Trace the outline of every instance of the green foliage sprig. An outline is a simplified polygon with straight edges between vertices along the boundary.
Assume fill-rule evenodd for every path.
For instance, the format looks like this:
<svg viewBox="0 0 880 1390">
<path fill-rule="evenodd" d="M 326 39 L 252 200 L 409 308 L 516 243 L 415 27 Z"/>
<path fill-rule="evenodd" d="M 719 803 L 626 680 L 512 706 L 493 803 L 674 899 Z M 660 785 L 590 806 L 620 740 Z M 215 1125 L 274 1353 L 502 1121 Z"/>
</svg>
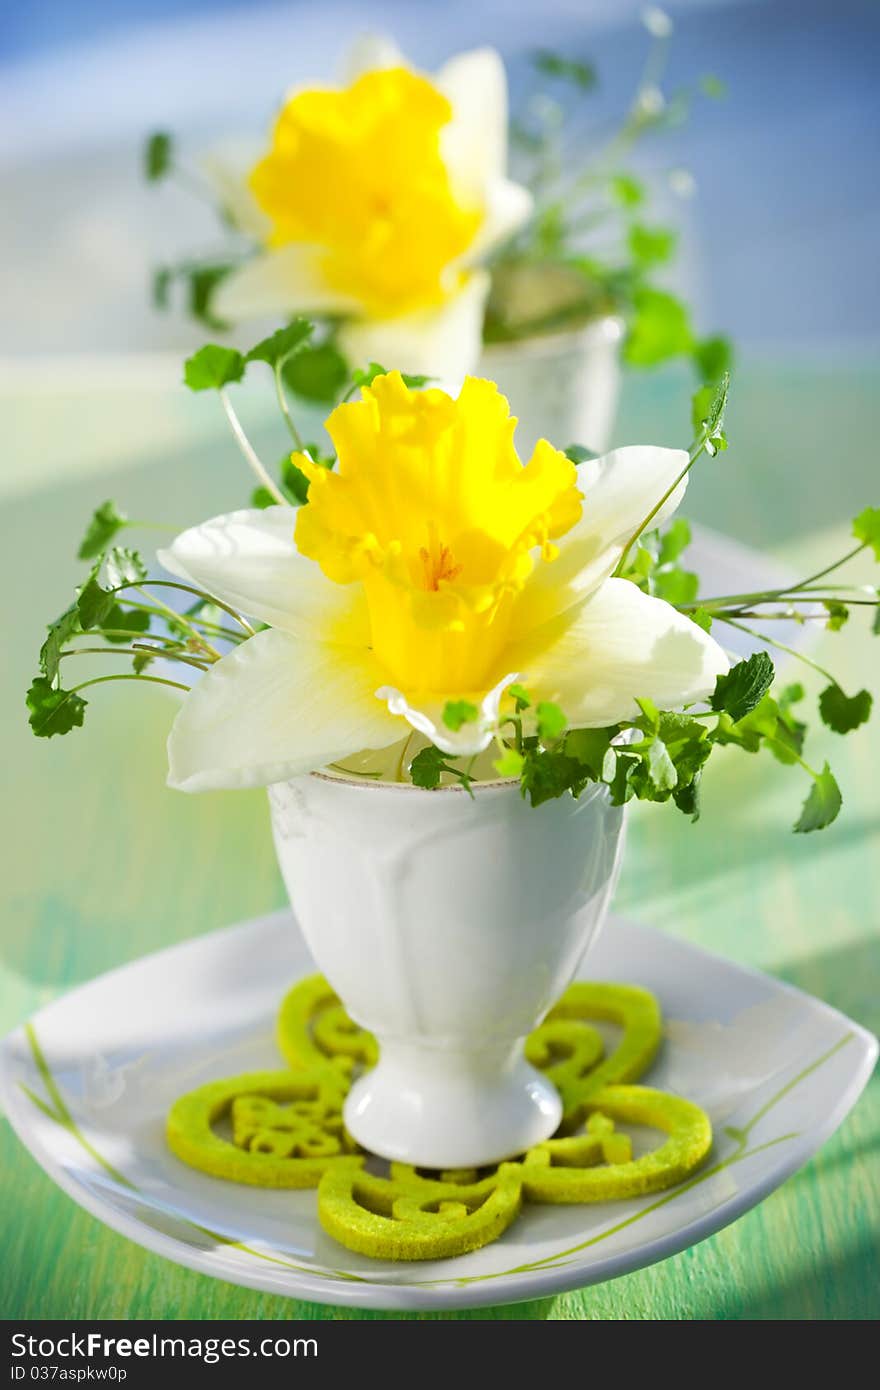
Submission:
<svg viewBox="0 0 880 1390">
<path fill-rule="evenodd" d="M 828 763 L 814 768 L 803 756 L 808 725 L 798 716 L 807 695 L 799 682 L 776 689 L 774 665 L 767 651 L 760 650 L 719 678 L 707 704 L 682 711 L 661 711 L 648 699 L 637 700 L 638 715 L 606 728 L 575 728 L 556 702 L 534 700 L 528 689 L 514 683 L 507 692 L 508 706 L 492 731 L 497 776 L 518 780 L 523 796 L 535 806 L 569 792 L 578 797 L 588 786 L 602 783 L 616 806 L 634 799 L 673 803 L 692 820 L 699 817 L 701 778 L 713 749 L 726 745 L 752 755 L 766 749 L 780 764 L 799 767 L 810 778 L 810 788 L 794 827 L 801 834 L 826 827 L 836 818 L 843 800 Z M 90 517 L 76 554 L 88 567 L 71 603 L 48 627 L 39 649 L 38 670 L 26 696 L 29 723 L 36 737 L 63 735 L 83 725 L 87 703 L 82 691 L 108 682 L 141 681 L 186 692 L 190 684 L 165 673 L 176 666 L 192 680 L 257 631 L 247 617 L 198 587 L 152 575 L 138 550 L 119 544 L 122 532 L 155 524 L 131 519 L 108 499 Z M 880 632 L 880 592 L 876 586 L 830 582 L 842 566 L 867 551 L 880 561 L 880 508 L 867 507 L 853 520 L 853 544 L 841 557 L 797 583 L 780 588 L 716 597 L 699 597 L 697 576 L 685 566 L 690 529 L 683 517 L 658 530 L 655 516 L 702 454 L 716 458 L 728 448 L 723 426 L 729 384 L 726 373 L 717 386 L 700 389 L 693 401 L 694 438 L 681 473 L 634 530 L 624 548 L 615 574 L 669 603 L 705 630 L 724 623 L 798 659 L 826 681 L 817 701 L 818 718 L 830 731 L 842 736 L 865 724 L 873 709 L 869 690 L 848 694 L 829 670 L 749 623 L 778 621 L 819 622 L 834 633 L 863 608 L 873 616 L 873 632 Z M 317 447 L 303 445 L 286 396 L 286 368 L 311 347 L 312 324 L 298 318 L 245 353 L 208 343 L 184 363 L 184 382 L 192 391 L 216 391 L 239 448 L 257 479 L 253 505 L 299 505 L 307 500 L 308 482 L 286 453 L 275 478 L 263 464 L 241 425 L 228 393 L 252 368 L 270 368 L 282 420 L 296 449 L 329 469 L 336 461 Z M 409 740 L 400 759 L 401 774 L 426 791 L 451 781 L 473 794 L 475 757 L 463 764 L 432 744 L 417 747 L 407 763 Z M 78 656 L 126 658 L 130 668 L 70 684 L 65 679 L 70 660 Z M 446 703 L 442 723 L 453 733 L 482 716 L 468 698 Z M 340 399 L 345 400 L 384 370 L 375 362 L 342 384 Z M 591 457 L 589 450 L 572 445 L 567 454 L 576 462 Z M 425 384 L 422 377 L 406 379 L 413 386 Z"/>
<path fill-rule="evenodd" d="M 584 119 L 599 79 L 592 62 L 539 50 L 532 57 L 538 85 L 511 129 L 514 152 L 521 167 L 513 172 L 532 189 L 536 205 L 531 220 L 495 254 L 491 266 L 493 281 L 485 327 L 486 341 L 507 342 L 568 328 L 604 313 L 622 314 L 627 326 L 623 357 L 632 367 L 649 368 L 675 357 L 690 357 L 700 381 L 716 382 L 732 364 L 731 344 L 723 336 L 700 337 L 695 331 L 687 305 L 657 280 L 676 257 L 678 233 L 651 218 L 649 187 L 627 167 L 632 151 L 643 141 L 684 123 L 696 99 L 718 100 L 725 95 L 724 85 L 715 75 L 706 74 L 694 85 L 665 93 L 662 86 L 673 24 L 656 6 L 645 13 L 645 24 L 653 39 L 637 88 L 617 130 L 609 136 L 592 135 Z M 671 170 L 669 186 L 680 195 L 689 195 L 694 182 L 686 171 Z"/>
</svg>

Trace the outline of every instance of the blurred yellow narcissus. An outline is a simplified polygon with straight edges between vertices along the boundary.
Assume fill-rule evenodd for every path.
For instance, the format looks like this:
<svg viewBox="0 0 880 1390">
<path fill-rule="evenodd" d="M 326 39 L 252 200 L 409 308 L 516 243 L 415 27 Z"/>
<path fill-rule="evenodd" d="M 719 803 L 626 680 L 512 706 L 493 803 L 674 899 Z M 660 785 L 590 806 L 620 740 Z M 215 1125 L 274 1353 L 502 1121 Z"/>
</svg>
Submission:
<svg viewBox="0 0 880 1390">
<path fill-rule="evenodd" d="M 457 399 L 440 390 L 410 391 L 395 371 L 362 388 L 362 400 L 337 407 L 327 424 L 338 453 L 338 472 L 328 472 L 297 455 L 311 482 L 306 505 L 235 512 L 185 532 L 159 558 L 170 571 L 270 626 L 211 666 L 188 696 L 169 735 L 169 784 L 184 790 L 263 785 L 300 775 L 365 749 L 385 749 L 412 726 L 450 755 L 475 754 L 489 745 L 511 682 L 525 682 L 536 701 L 557 701 L 574 727 L 605 727 L 638 715 L 637 697 L 671 709 L 708 696 L 729 663 L 714 639 L 667 603 L 646 595 L 628 581 L 611 577 L 633 531 L 675 483 L 688 459 L 681 450 L 629 447 L 578 465 L 542 440 L 525 466 L 515 452 L 509 406 L 492 383 L 468 377 Z M 441 718 L 447 700 L 464 698 L 476 706 L 479 715 L 452 731 Z M 675 510 L 685 490 L 681 481 L 654 517 L 659 525 Z"/>
<path fill-rule="evenodd" d="M 506 178 L 507 83 L 500 58 L 492 49 L 478 50 L 452 59 L 432 80 L 411 70 L 395 47 L 373 41 L 355 57 L 348 87 L 309 89 L 292 94 L 277 119 L 270 150 L 239 183 L 220 159 L 207 166 L 234 221 L 262 242 L 263 250 L 219 285 L 213 307 L 221 318 L 238 321 L 264 315 L 325 312 L 343 316 L 339 345 L 354 364 L 390 359 L 408 371 L 458 378 L 475 364 L 480 348 L 488 276 L 478 265 L 487 251 L 519 227 L 532 211 L 529 192 Z"/>
</svg>

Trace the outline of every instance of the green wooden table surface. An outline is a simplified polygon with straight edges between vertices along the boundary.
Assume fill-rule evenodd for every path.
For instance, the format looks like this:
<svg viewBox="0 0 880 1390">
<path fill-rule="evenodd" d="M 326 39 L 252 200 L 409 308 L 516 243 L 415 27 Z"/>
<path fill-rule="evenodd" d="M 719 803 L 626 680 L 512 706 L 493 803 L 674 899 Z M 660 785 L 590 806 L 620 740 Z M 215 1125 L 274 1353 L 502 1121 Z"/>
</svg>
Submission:
<svg viewBox="0 0 880 1390">
<path fill-rule="evenodd" d="M 60 611 L 80 570 L 71 555 L 82 521 L 95 503 L 112 494 L 131 514 L 184 523 L 240 505 L 246 481 L 212 402 L 167 387 L 160 372 L 102 385 L 55 370 L 0 386 L 7 436 L 0 490 L 3 501 L 1 554 L 7 620 L 2 688 L 5 788 L 0 1027 L 5 1032 L 68 987 L 159 947 L 277 907 L 283 902 L 262 793 L 181 796 L 164 788 L 164 741 L 173 706 L 159 690 L 110 687 L 94 692 L 86 728 L 68 739 L 37 742 L 26 729 L 23 692 L 34 671 L 40 624 Z M 648 923 L 763 969 L 823 998 L 875 1031 L 880 1027 L 880 829 L 878 731 L 870 726 L 845 739 L 818 733 L 812 761 L 829 756 L 841 782 L 846 806 L 838 823 L 822 835 L 795 837 L 788 830 L 804 790 L 798 777 L 773 762 L 722 754 L 709 771 L 704 819 L 693 827 L 670 808 L 638 808 L 616 907 Z M 877 1265 L 880 1224 L 880 1090 L 876 1079 L 841 1129 L 808 1166 L 739 1222 L 673 1259 L 606 1284 L 531 1303 L 456 1316 L 573 1319 L 871 1318 L 880 1314 Z M 731 452 L 700 467 L 686 510 L 744 539 L 810 565 L 845 544 L 848 517 L 877 496 L 874 411 L 880 363 L 746 363 L 738 374 L 730 420 Z M 0 1207 L 3 1213 L 4 1261 L 0 1316 L 9 1318 L 353 1318 L 379 1315 L 289 1301 L 200 1276 L 149 1253 L 104 1227 L 53 1186 L 0 1119 Z M 627 386 L 619 439 L 682 444 L 686 436 L 686 382 L 674 375 L 643 378 Z M 880 694 L 877 653 L 861 630 L 823 636 L 818 652 L 853 689 L 867 682 Z M 283 441 L 258 402 L 246 402 L 266 453 L 281 452 Z"/>
</svg>

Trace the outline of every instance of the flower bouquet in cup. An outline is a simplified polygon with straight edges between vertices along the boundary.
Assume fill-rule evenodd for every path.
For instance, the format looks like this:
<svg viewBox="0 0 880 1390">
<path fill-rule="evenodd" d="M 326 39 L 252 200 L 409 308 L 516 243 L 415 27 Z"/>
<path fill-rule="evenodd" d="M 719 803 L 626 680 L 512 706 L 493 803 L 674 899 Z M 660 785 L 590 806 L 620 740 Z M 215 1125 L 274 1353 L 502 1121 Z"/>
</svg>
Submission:
<svg viewBox="0 0 880 1390">
<path fill-rule="evenodd" d="M 854 520 L 851 551 L 784 590 L 699 598 L 681 580 L 687 525 L 675 515 L 697 460 L 723 452 L 727 380 L 695 397 L 695 435 L 688 450 L 632 446 L 603 456 L 541 440 L 525 463 L 516 452 L 514 416 L 493 382 L 468 376 L 457 394 L 412 384 L 398 371 L 357 371 L 327 421 L 332 456 L 302 440 L 285 388 L 285 366 L 311 342 L 312 325 L 299 320 L 243 352 L 208 344 L 185 363 L 186 385 L 216 394 L 258 485 L 251 506 L 182 532 L 150 563 L 120 540 L 135 525 L 109 500 L 97 508 L 79 548 L 87 569 L 71 603 L 48 628 L 27 700 L 31 728 L 39 738 L 71 733 L 111 683 L 147 683 L 176 697 L 168 744 L 168 783 L 184 791 L 268 786 L 279 864 L 312 953 L 355 1019 L 378 1037 L 382 1060 L 352 1090 L 345 1117 L 353 1136 L 383 1155 L 439 1165 L 468 1113 L 484 1116 L 468 1162 L 487 1162 L 547 1137 L 558 1121 L 558 1101 L 522 1054 L 522 1040 L 562 991 L 602 921 L 619 867 L 623 808 L 633 799 L 670 804 L 693 820 L 699 815 L 701 779 L 717 747 L 767 753 L 808 780 L 795 831 L 809 834 L 834 822 L 842 797 L 829 766 L 809 763 L 801 685 L 777 686 L 767 649 L 731 666 L 724 648 L 724 631 L 801 612 L 836 628 L 852 612 L 878 612 L 877 589 L 830 582 L 837 568 L 861 550 L 880 554 L 880 509 L 868 507 Z M 257 456 L 234 407 L 234 385 L 254 370 L 270 373 L 293 446 L 279 477 Z M 843 735 L 870 717 L 870 692 L 847 693 L 824 671 L 818 716 Z M 100 660 L 116 669 L 77 675 L 81 662 Z"/>
<path fill-rule="evenodd" d="M 489 47 L 457 55 L 432 74 L 417 72 L 389 39 L 365 39 L 354 47 L 339 86 L 305 84 L 285 98 L 265 143 L 226 145 L 189 168 L 166 131 L 149 137 L 144 162 L 149 180 L 178 180 L 207 195 L 226 227 L 223 250 L 158 268 L 153 281 L 155 304 L 167 308 L 181 289 L 192 314 L 216 330 L 306 313 L 319 325 L 309 351 L 287 364 L 287 384 L 302 398 L 332 403 L 348 373 L 376 361 L 454 383 L 476 367 L 521 406 L 521 438 L 529 449 L 552 428 L 599 451 L 606 448 L 614 418 L 621 362 L 647 368 L 673 357 L 693 357 L 701 380 L 717 381 L 729 364 L 730 348 L 722 337 L 698 338 L 686 306 L 656 280 L 675 253 L 676 232 L 652 220 L 647 186 L 632 173 L 632 147 L 684 119 L 694 95 L 720 93 L 717 78 L 665 96 L 661 83 L 672 26 L 664 12 L 651 8 L 644 17 L 652 39 L 645 69 L 625 112 L 610 132 L 588 114 L 597 73 L 589 63 L 543 50 L 531 54 L 531 84 L 509 122 L 506 72 L 498 54 Z M 682 196 L 693 190 L 687 170 L 669 170 L 668 186 Z"/>
</svg>

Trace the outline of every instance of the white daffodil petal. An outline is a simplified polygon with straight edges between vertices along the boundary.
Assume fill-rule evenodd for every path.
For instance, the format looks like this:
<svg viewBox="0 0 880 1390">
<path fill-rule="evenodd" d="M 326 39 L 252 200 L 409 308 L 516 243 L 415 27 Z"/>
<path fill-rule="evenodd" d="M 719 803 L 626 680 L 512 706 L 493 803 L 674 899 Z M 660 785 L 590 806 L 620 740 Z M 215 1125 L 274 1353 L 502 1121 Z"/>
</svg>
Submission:
<svg viewBox="0 0 880 1390">
<path fill-rule="evenodd" d="M 505 176 L 507 163 L 507 85 L 504 65 L 498 53 L 492 48 L 482 48 L 458 55 L 444 65 L 434 77 L 435 86 L 449 99 L 453 109 L 452 119 L 441 131 L 441 150 L 457 197 L 464 203 L 483 204 L 489 183 Z"/>
<path fill-rule="evenodd" d="M 361 586 L 337 585 L 326 578 L 319 566 L 298 553 L 293 538 L 297 510 L 292 507 L 277 506 L 261 510 L 244 510 L 216 517 L 179 535 L 168 549 L 158 552 L 159 561 L 173 574 L 231 605 L 243 614 L 299 637 L 365 646 L 369 644 L 369 624 Z"/>
<path fill-rule="evenodd" d="M 342 325 L 338 339 L 341 350 L 353 367 L 365 367 L 370 361 L 378 361 L 407 373 L 424 374 L 451 384 L 460 384 L 464 376 L 475 368 L 481 352 L 482 328 L 485 304 L 489 289 L 489 276 L 479 270 L 468 275 L 462 287 L 439 306 L 410 313 L 391 319 L 352 319 Z"/>
<path fill-rule="evenodd" d="M 322 252 L 316 247 L 296 243 L 260 253 L 220 281 L 212 299 L 212 309 L 219 319 L 235 322 L 263 316 L 281 316 L 294 313 L 327 312 L 351 313 L 359 311 L 361 305 L 353 297 L 332 289 L 326 282 L 321 266 Z"/>
<path fill-rule="evenodd" d="M 174 722 L 168 739 L 169 786 L 189 792 L 262 786 L 295 777 L 363 749 L 384 747 L 399 738 L 400 724 L 374 696 L 378 670 L 366 649 L 361 653 L 323 643 L 298 640 L 282 632 L 268 629 L 242 644 L 205 673 L 187 697 Z"/>
<path fill-rule="evenodd" d="M 529 189 L 508 179 L 494 179 L 486 189 L 484 205 L 485 213 L 483 222 L 471 246 L 462 260 L 462 264 L 467 265 L 484 255 L 519 229 L 530 217 L 535 203 Z"/>
<path fill-rule="evenodd" d="M 717 676 L 729 670 L 729 663 L 717 641 L 663 600 L 647 596 L 627 580 L 609 579 L 573 614 L 565 615 L 512 647 L 507 656 L 523 670 L 522 682 L 539 699 L 557 701 L 573 726 L 602 727 L 639 714 L 636 698 L 650 698 L 659 708 L 672 709 L 706 698 L 713 690 Z"/>
<path fill-rule="evenodd" d="M 365 73 L 376 70 L 384 70 L 410 66 L 400 49 L 393 39 L 386 35 L 368 32 L 360 35 L 350 47 L 343 66 L 343 85 L 349 85 Z"/>
<path fill-rule="evenodd" d="M 265 241 L 271 230 L 271 222 L 257 202 L 249 186 L 248 177 L 255 164 L 265 153 L 265 144 L 249 141 L 230 141 L 208 152 L 200 162 L 201 171 L 213 189 L 221 206 L 238 231 L 261 243 Z"/>
<path fill-rule="evenodd" d="M 582 601 L 613 572 L 630 537 L 688 464 L 686 451 L 650 446 L 628 446 L 578 465 L 578 485 L 584 497 L 582 516 L 576 525 L 558 541 L 559 555 L 551 562 L 537 564 L 518 603 L 517 630 L 525 633 Z M 683 499 L 687 481 L 685 477 L 650 523 L 651 529 L 666 521 Z"/>
<path fill-rule="evenodd" d="M 405 718 L 411 726 L 428 737 L 439 749 L 451 756 L 468 756 L 478 754 L 488 747 L 493 737 L 493 730 L 497 723 L 501 699 L 508 686 L 519 679 L 518 673 L 510 673 L 483 697 L 478 706 L 478 717 L 461 725 L 458 730 L 452 730 L 443 721 L 442 716 L 446 701 L 412 705 L 404 694 L 393 686 L 383 686 L 376 691 L 377 698 L 386 701 L 390 714 Z"/>
</svg>

